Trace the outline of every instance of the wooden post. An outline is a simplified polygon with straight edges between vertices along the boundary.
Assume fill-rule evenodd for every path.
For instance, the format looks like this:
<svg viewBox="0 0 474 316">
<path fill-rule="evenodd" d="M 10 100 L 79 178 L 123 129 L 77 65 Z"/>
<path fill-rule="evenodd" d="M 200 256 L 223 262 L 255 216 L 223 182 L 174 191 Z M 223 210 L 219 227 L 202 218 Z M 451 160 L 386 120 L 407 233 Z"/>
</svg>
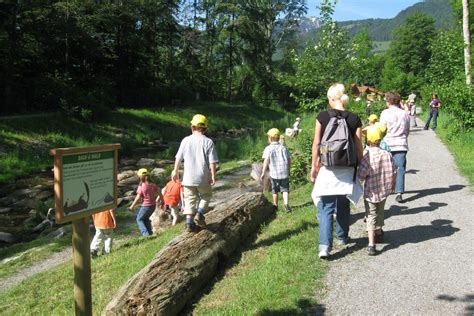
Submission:
<svg viewBox="0 0 474 316">
<path fill-rule="evenodd" d="M 75 316 L 92 316 L 91 273 L 91 259 L 89 245 L 89 225 L 88 227 L 89 217 L 85 217 L 77 220 L 73 221 L 73 232 L 72 237 L 74 272 L 74 289 L 75 311 Z"/>
</svg>

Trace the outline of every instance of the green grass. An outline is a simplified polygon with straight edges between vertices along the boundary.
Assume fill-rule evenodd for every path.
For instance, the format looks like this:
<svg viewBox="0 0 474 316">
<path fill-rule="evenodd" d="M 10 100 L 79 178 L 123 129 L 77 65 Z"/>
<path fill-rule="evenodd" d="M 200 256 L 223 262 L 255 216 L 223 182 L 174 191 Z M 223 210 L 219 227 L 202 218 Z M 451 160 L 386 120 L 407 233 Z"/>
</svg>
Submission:
<svg viewBox="0 0 474 316">
<path fill-rule="evenodd" d="M 121 286 L 136 273 L 146 266 L 163 246 L 182 231 L 182 225 L 178 225 L 160 235 L 152 237 L 135 237 L 117 247 L 107 256 L 102 256 L 92 261 L 93 313 L 98 315 Z M 5 315 L 70 315 L 74 313 L 73 292 L 73 277 L 72 260 L 57 267 L 29 278 L 13 288 L 0 294 L 0 314 Z"/>
<path fill-rule="evenodd" d="M 327 269 L 327 263 L 317 259 L 317 235 L 318 229 L 315 217 L 315 206 L 309 206 L 295 209 L 291 215 L 279 211 L 276 219 L 263 228 L 255 242 L 248 246 L 236 260 L 237 262 L 225 273 L 225 277 L 216 283 L 212 288 L 197 304 L 193 313 L 197 315 L 306 315 L 310 309 L 317 306 L 316 295 L 322 288 L 322 278 Z M 291 193 L 290 204 L 299 204 L 309 199 L 312 185 L 308 184 Z"/>
<path fill-rule="evenodd" d="M 194 104 L 187 107 L 177 108 L 121 109 L 109 112 L 107 116 L 98 121 L 92 122 L 83 122 L 76 119 L 58 114 L 50 114 L 43 117 L 26 117 L 0 118 L 0 152 L 4 152 L 0 156 L 0 183 L 5 183 L 26 175 L 52 167 L 52 158 L 49 154 L 49 149 L 60 147 L 75 147 L 111 143 L 122 143 L 120 155 L 127 156 L 131 154 L 133 149 L 156 139 L 167 141 L 178 141 L 190 133 L 189 122 L 194 114 L 199 113 L 207 115 L 209 122 L 209 130 L 210 136 L 219 131 L 246 127 L 255 130 L 241 139 L 248 139 L 243 142 L 232 140 L 222 140 L 217 143 L 222 151 L 221 159 L 241 159 L 248 150 L 253 148 L 252 144 L 254 139 L 273 122 L 289 120 L 284 111 L 278 108 L 263 107 L 251 104 L 229 104 L 221 102 L 206 103 Z M 172 147 L 169 149 L 157 154 L 157 158 L 173 158 L 176 148 Z M 123 131 L 123 137 L 117 136 Z"/>
<path fill-rule="evenodd" d="M 474 130 L 461 130 L 461 131 L 454 129 L 453 124 L 454 120 L 448 113 L 442 113 L 438 119 L 438 128 L 436 129 L 436 133 L 447 146 L 449 150 L 453 155 L 457 166 L 461 174 L 467 177 L 471 185 L 474 185 Z"/>
</svg>

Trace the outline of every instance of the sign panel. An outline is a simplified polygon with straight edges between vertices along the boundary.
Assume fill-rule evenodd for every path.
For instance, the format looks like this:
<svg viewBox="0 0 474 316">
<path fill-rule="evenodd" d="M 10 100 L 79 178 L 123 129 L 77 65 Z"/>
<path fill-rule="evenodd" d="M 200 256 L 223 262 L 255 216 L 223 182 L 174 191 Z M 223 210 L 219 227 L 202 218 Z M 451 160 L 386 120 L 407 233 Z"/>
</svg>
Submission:
<svg viewBox="0 0 474 316">
<path fill-rule="evenodd" d="M 120 145 L 117 144 L 90 147 L 52 149 L 51 154 L 55 156 L 55 191 L 56 219 L 58 223 L 63 223 L 85 217 L 97 212 L 116 207 L 117 193 L 117 151 Z"/>
</svg>

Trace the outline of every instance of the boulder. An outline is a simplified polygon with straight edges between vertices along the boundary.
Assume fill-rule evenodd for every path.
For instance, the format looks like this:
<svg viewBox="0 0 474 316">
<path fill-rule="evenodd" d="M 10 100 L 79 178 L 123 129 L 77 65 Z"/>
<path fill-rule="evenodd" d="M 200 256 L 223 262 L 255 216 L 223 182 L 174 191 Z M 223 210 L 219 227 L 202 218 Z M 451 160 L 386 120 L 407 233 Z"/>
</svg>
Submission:
<svg viewBox="0 0 474 316">
<path fill-rule="evenodd" d="M 139 177 L 135 174 L 133 176 L 126 178 L 118 182 L 118 186 L 127 186 L 138 185 L 139 181 Z"/>
<path fill-rule="evenodd" d="M 118 163 L 122 166 L 135 166 L 137 164 L 137 160 L 133 159 L 120 159 L 120 163 Z"/>
<path fill-rule="evenodd" d="M 119 182 L 127 178 L 129 178 L 135 175 L 136 173 L 135 171 L 131 170 L 127 170 L 120 172 L 117 176 L 117 181 L 119 181 Z"/>
<path fill-rule="evenodd" d="M 47 191 L 43 191 L 39 192 L 36 196 L 36 199 L 43 201 L 44 201 L 54 196 L 54 193 L 51 191 L 49 190 L 45 190 Z"/>
<path fill-rule="evenodd" d="M 14 243 L 15 241 L 15 237 L 10 233 L 4 232 L 0 232 L 0 242 L 9 243 Z"/>
<path fill-rule="evenodd" d="M 137 167 L 140 168 L 151 168 L 155 166 L 155 160 L 150 158 L 141 158 L 137 163 Z"/>
<path fill-rule="evenodd" d="M 9 213 L 12 209 L 8 207 L 0 207 L 0 214 Z"/>
<path fill-rule="evenodd" d="M 155 177 L 159 177 L 165 173 L 166 171 L 165 169 L 161 168 L 155 168 L 151 170 L 150 174 Z"/>
<path fill-rule="evenodd" d="M 107 315 L 178 315 L 185 305 L 200 291 L 213 282 L 218 271 L 220 264 L 228 259 L 250 235 L 257 232 L 261 224 L 274 214 L 272 204 L 260 193 L 246 193 L 226 203 L 220 205 L 206 215 L 207 228 L 195 233 L 184 232 L 168 243 L 143 270 L 139 272 L 122 287 L 107 306 L 102 314 Z"/>
</svg>

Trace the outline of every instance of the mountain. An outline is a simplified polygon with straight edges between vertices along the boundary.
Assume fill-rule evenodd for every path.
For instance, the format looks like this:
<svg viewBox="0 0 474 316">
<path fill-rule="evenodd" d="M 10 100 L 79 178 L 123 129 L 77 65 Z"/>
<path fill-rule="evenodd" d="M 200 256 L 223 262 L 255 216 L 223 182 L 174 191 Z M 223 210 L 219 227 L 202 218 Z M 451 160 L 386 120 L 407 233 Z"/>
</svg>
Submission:
<svg viewBox="0 0 474 316">
<path fill-rule="evenodd" d="M 455 23 L 454 20 L 453 10 L 449 3 L 449 0 L 425 0 L 425 1 L 417 3 L 399 12 L 394 18 L 388 19 L 370 19 L 336 22 L 341 26 L 347 30 L 352 37 L 364 28 L 368 29 L 370 38 L 374 41 L 391 41 L 394 30 L 403 26 L 407 17 L 417 13 L 423 13 L 435 19 L 437 29 L 448 29 L 453 27 Z M 314 38 L 320 25 L 319 21 L 314 17 L 306 17 L 301 20 L 300 32 L 303 38 Z"/>
</svg>

